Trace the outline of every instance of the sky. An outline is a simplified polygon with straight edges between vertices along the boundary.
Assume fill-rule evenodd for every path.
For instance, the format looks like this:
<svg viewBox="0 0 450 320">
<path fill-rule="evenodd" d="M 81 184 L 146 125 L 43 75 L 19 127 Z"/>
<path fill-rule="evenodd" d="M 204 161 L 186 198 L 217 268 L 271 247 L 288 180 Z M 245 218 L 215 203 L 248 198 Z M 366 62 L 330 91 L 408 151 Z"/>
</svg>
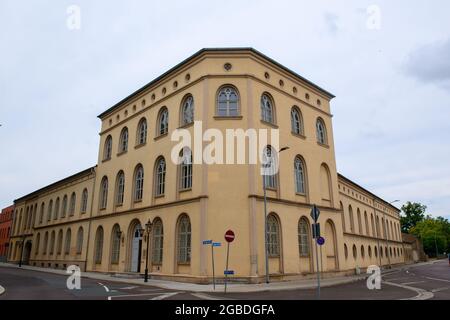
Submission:
<svg viewBox="0 0 450 320">
<path fill-rule="evenodd" d="M 338 171 L 388 201 L 399 200 L 398 206 L 408 201 L 420 202 L 428 207 L 427 214 L 450 217 L 450 55 L 450 4 L 449 0 L 411 1 L 342 0 L 290 1 L 277 0 L 177 1 L 41 1 L 0 0 L 0 207 L 6 207 L 19 197 L 96 164 L 98 158 L 100 121 L 97 115 L 203 47 L 253 47 L 336 95 L 332 101 L 333 127 Z"/>
</svg>

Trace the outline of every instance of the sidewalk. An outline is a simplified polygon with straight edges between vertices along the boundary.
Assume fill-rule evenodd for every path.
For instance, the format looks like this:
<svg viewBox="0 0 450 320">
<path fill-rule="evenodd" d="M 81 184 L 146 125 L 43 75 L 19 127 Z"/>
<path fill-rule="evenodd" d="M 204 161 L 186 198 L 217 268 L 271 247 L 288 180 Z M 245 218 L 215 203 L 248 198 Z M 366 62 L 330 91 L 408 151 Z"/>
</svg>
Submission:
<svg viewBox="0 0 450 320">
<path fill-rule="evenodd" d="M 137 279 L 121 278 L 107 274 L 92 272 L 82 272 L 82 277 L 102 281 L 108 281 L 128 284 L 154 286 L 159 288 L 179 291 L 200 292 L 209 293 L 223 291 L 225 285 L 221 284 L 216 285 L 215 291 L 212 284 L 207 285 L 161 280 L 150 279 L 146 284 L 141 278 Z M 257 284 L 243 284 L 229 283 L 227 286 L 227 291 L 236 293 L 270 291 L 305 289 L 314 289 L 317 285 L 317 279 L 306 279 L 304 280 L 298 280 Z M 321 287 L 327 287 L 355 282 L 366 279 L 367 275 L 363 273 L 359 275 L 341 277 L 327 278 L 321 279 Z M 22 269 L 44 272 L 68 276 L 64 270 L 51 269 L 29 266 L 22 266 Z M 383 270 L 381 274 L 387 274 L 407 268 L 412 266 L 416 266 L 434 263 L 435 261 L 427 262 L 409 265 L 396 266 L 391 269 Z M 16 264 L 0 263 L 0 267 L 4 267 L 19 268 Z"/>
</svg>

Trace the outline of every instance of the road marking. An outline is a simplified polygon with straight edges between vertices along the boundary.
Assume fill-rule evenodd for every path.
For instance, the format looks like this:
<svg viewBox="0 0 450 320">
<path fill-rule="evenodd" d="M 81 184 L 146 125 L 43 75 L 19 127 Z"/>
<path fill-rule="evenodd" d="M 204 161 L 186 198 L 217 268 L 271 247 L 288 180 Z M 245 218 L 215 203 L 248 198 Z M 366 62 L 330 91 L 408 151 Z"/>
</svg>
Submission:
<svg viewBox="0 0 450 320">
<path fill-rule="evenodd" d="M 416 281 L 412 282 L 408 282 L 400 283 L 403 285 L 409 285 L 421 283 L 423 283 L 426 281 Z"/>
<path fill-rule="evenodd" d="M 426 279 L 433 280 L 437 281 L 450 282 L 450 280 L 442 279 L 437 278 L 425 277 Z"/>
<path fill-rule="evenodd" d="M 151 299 L 148 300 L 162 300 L 170 297 L 175 295 L 179 293 L 180 292 L 171 292 L 173 293 L 168 293 L 155 297 Z"/>
<path fill-rule="evenodd" d="M 118 289 L 121 290 L 131 290 L 137 288 L 137 286 L 128 286 L 130 287 L 125 287 Z"/>
<path fill-rule="evenodd" d="M 108 292 L 110 291 L 109 288 L 101 283 L 98 282 L 99 285 L 104 287 L 105 291 Z"/>
<path fill-rule="evenodd" d="M 137 297 L 144 296 L 157 295 L 161 295 L 161 292 L 156 292 L 158 293 L 150 293 L 136 294 L 120 295 L 110 296 L 109 295 L 108 300 L 111 300 L 116 298 L 120 298 Z"/>
<path fill-rule="evenodd" d="M 198 293 L 192 293 L 190 294 L 201 299 L 206 300 L 233 300 L 235 299 L 219 297 L 207 295 L 208 294 Z"/>
<path fill-rule="evenodd" d="M 417 288 L 400 284 L 395 283 L 391 282 L 384 281 L 385 284 L 389 285 L 403 288 L 408 290 L 415 291 L 417 294 L 417 296 L 410 298 L 400 299 L 403 300 L 426 300 L 430 299 L 434 297 L 434 295 L 433 293 L 420 288 Z"/>
<path fill-rule="evenodd" d="M 437 292 L 444 291 L 450 289 L 450 287 L 441 287 L 443 288 L 439 288 L 431 290 L 431 292 L 435 293 Z"/>
<path fill-rule="evenodd" d="M 0 285 L 0 295 L 1 295 L 6 291 L 5 288 Z"/>
</svg>

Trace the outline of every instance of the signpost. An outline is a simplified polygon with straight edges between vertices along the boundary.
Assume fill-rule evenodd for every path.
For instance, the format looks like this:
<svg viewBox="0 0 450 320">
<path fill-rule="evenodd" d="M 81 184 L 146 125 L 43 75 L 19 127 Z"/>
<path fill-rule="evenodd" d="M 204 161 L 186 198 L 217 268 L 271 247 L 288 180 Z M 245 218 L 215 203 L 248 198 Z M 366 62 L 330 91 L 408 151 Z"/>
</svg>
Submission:
<svg viewBox="0 0 450 320">
<path fill-rule="evenodd" d="M 314 223 L 312 226 L 313 233 L 313 237 L 316 241 L 316 255 L 317 277 L 317 299 L 320 299 L 320 278 L 319 259 L 319 245 L 322 246 L 319 242 L 323 244 L 324 243 L 324 239 L 320 236 L 320 225 L 321 224 L 317 223 L 320 213 L 320 211 L 316 205 L 313 205 L 312 209 L 311 210 L 311 216 L 314 221 Z"/>
<path fill-rule="evenodd" d="M 229 260 L 229 249 L 230 243 L 234 241 L 235 237 L 235 235 L 233 231 L 231 230 L 226 231 L 226 232 L 224 237 L 227 242 L 227 251 L 226 266 L 226 270 L 224 271 L 225 279 L 224 293 L 228 292 L 227 291 L 227 282 L 228 274 L 234 274 L 234 271 L 230 270 L 228 270 Z"/>
<path fill-rule="evenodd" d="M 215 277 L 215 272 L 214 255 L 214 247 L 218 247 L 222 245 L 221 244 L 220 242 L 213 242 L 213 240 L 204 240 L 203 243 L 203 245 L 211 245 L 211 250 L 212 256 L 211 254 L 212 260 L 212 265 L 213 283 L 213 288 L 215 291 L 215 282 L 216 284 Z"/>
</svg>

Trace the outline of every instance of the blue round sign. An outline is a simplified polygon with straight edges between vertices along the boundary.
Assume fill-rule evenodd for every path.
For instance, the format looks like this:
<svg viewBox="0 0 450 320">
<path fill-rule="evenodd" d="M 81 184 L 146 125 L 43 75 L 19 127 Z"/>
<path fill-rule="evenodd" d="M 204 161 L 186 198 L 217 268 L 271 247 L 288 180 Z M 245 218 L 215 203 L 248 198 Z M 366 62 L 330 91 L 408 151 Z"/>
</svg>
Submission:
<svg viewBox="0 0 450 320">
<path fill-rule="evenodd" d="M 325 243 L 325 239 L 323 237 L 319 237 L 317 240 L 317 244 L 321 246 Z"/>
</svg>

